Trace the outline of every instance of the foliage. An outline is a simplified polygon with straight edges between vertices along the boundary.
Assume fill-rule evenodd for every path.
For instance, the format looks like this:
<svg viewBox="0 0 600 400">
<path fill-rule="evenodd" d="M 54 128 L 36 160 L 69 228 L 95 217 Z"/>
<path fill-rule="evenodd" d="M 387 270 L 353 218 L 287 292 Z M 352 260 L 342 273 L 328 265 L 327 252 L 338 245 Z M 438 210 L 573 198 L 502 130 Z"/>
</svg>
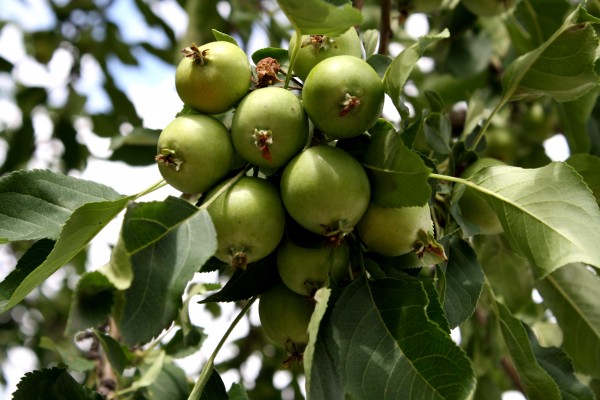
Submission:
<svg viewBox="0 0 600 400">
<path fill-rule="evenodd" d="M 14 81 L 6 99 L 21 111 L 19 124 L 3 123 L 0 138 L 7 149 L 0 168 L 0 243 L 14 261 L 0 285 L 0 362 L 11 347 L 27 346 L 35 352 L 40 368 L 23 376 L 13 398 L 99 399 L 276 399 L 305 396 L 311 399 L 500 399 L 502 391 L 518 390 L 531 399 L 600 399 L 600 246 L 600 113 L 598 68 L 600 7 L 597 1 L 522 0 L 495 16 L 477 16 L 457 0 L 446 0 L 425 16 L 430 32 L 415 39 L 405 25 L 418 1 L 400 1 L 392 11 L 389 0 L 342 1 L 177 1 L 189 18 L 186 35 L 179 35 L 157 10 L 158 1 L 134 1 L 145 25 L 164 39 L 160 44 L 149 39 L 133 43 L 124 40 L 110 12 L 114 2 L 47 2 L 54 26 L 25 32 L 26 49 L 39 65 L 48 66 L 59 52 L 67 52 L 73 61 L 58 101 L 51 87 L 24 85 L 12 60 L 0 57 L 0 75 Z M 335 145 L 358 160 L 368 175 L 373 203 L 383 207 L 430 207 L 433 226 L 416 241 L 415 251 L 391 258 L 368 250 L 357 233 L 346 228 L 327 238 L 329 246 L 344 239 L 351 249 L 348 279 L 335 279 L 309 296 L 314 311 L 307 327 L 309 340 L 292 349 L 270 342 L 259 325 L 249 323 L 248 334 L 234 343 L 238 352 L 226 361 L 217 357 L 237 323 L 246 317 L 259 295 L 279 283 L 276 251 L 261 260 L 237 268 L 214 258 L 219 241 L 207 207 L 242 176 L 253 174 L 277 187 L 284 167 L 268 169 L 236 162 L 219 190 L 207 201 L 201 193 L 149 202 L 143 198 L 165 184 L 161 182 L 140 193 L 120 193 L 107 186 L 75 177 L 94 151 L 76 137 L 83 121 L 92 126 L 93 135 L 112 140 L 110 159 L 134 166 L 154 164 L 159 131 L 148 128 L 121 86 L 110 60 L 139 67 L 139 55 L 155 57 L 174 67 L 182 57 L 175 49 L 216 40 L 231 42 L 246 51 L 253 31 L 264 30 L 270 43 L 247 57 L 253 62 L 253 90 L 258 90 L 258 63 L 269 56 L 280 62 L 269 83 L 301 93 L 302 82 L 291 74 L 303 34 L 336 35 L 355 25 L 363 43 L 365 60 L 379 75 L 391 107 L 364 134 L 335 141 Z M 231 302 L 237 315 L 210 356 L 195 375 L 182 369 L 181 358 L 198 355 L 211 319 L 198 326 L 190 322 L 190 303 L 199 301 L 216 316 Z M 485 236 L 464 221 L 458 205 L 467 186 L 490 206 L 503 228 L 503 233 Z M 84 267 L 89 242 L 121 213 L 124 217 L 107 265 L 90 272 Z M 80 89 L 81 67 L 91 59 L 99 66 L 110 107 L 100 111 L 90 108 L 88 95 Z M 52 126 L 52 141 L 62 149 L 43 169 L 31 168 L 37 146 L 35 114 L 47 114 Z M 305 231 L 288 215 L 285 236 L 312 249 L 323 245 L 323 236 Z M 543 143 L 562 132 L 572 155 L 565 161 L 550 161 Z M 505 165 L 487 167 L 465 179 L 460 173 L 482 156 L 501 160 Z M 60 268 L 69 272 L 58 292 L 49 298 L 41 288 Z M 253 382 L 244 379 L 242 364 L 260 353 L 261 368 Z M 273 375 L 285 368 L 293 378 L 283 392 L 273 385 Z M 24 315 L 41 317 L 34 330 L 18 328 Z M 237 370 L 241 380 L 228 387 L 221 377 L 228 371 Z M 328 137 L 314 128 L 310 145 L 324 144 Z M 215 115 L 230 129 L 232 112 Z M 298 39 L 291 55 L 286 48 L 293 31 Z M 217 283 L 202 279 L 212 270 L 220 277 Z M 460 333 L 460 341 L 452 340 L 451 331 Z M 0 20 L 0 30 L 12 23 Z M 184 106 L 181 114 L 195 112 Z"/>
</svg>

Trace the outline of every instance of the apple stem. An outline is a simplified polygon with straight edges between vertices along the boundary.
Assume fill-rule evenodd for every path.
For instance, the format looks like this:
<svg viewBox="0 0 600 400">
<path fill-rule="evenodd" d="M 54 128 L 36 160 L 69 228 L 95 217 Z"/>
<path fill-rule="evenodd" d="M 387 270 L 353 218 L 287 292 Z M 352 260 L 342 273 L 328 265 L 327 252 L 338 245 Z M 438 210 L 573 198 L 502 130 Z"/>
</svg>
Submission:
<svg viewBox="0 0 600 400">
<path fill-rule="evenodd" d="M 181 50 L 185 57 L 192 59 L 193 62 L 200 65 L 204 65 L 207 63 L 207 59 L 208 49 L 201 51 L 195 43 L 192 43 L 190 47 L 187 47 Z"/>
</svg>

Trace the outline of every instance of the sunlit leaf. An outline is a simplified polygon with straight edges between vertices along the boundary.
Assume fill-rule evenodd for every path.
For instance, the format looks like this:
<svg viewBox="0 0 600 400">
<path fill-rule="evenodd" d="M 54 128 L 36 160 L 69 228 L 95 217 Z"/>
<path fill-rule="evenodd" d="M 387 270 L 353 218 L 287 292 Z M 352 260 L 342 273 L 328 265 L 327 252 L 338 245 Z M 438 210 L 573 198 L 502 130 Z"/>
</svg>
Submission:
<svg viewBox="0 0 600 400">
<path fill-rule="evenodd" d="M 111 201 L 88 203 L 76 209 L 65 223 L 62 229 L 54 247 L 45 260 L 38 265 L 28 265 L 28 275 L 20 274 L 19 282 L 11 281 L 11 291 L 0 290 L 0 312 L 8 310 L 27 296 L 32 290 L 43 282 L 58 269 L 67 263 L 83 250 L 90 241 L 111 221 L 124 209 L 131 199 L 126 197 L 118 200 Z"/>
<path fill-rule="evenodd" d="M 588 22 L 579 22 L 579 18 L 585 13 L 579 8 L 566 18 L 562 26 L 546 41 L 542 45 L 518 58 L 508 66 L 502 81 L 506 99 L 514 100 L 547 95 L 559 101 L 569 101 L 577 99 L 598 85 L 600 79 L 593 69 L 597 56 L 598 38 L 593 27 Z"/>
<path fill-rule="evenodd" d="M 427 203 L 431 190 L 427 180 L 431 171 L 424 163 L 422 159 L 405 145 L 401 137 L 388 122 L 379 121 L 370 131 L 372 138 L 362 159 L 363 163 L 370 178 L 372 189 L 372 201 L 383 207 L 398 207 L 421 206 Z"/>
<path fill-rule="evenodd" d="M 529 259 L 536 269 L 537 274 L 542 277 L 564 265 L 575 262 L 584 262 L 600 266 L 600 222 L 600 210 L 593 196 L 578 174 L 570 167 L 564 163 L 555 162 L 541 168 L 528 169 L 506 166 L 496 166 L 485 168 L 470 178 L 481 195 L 492 207 L 498 216 L 513 250 Z"/>
<path fill-rule="evenodd" d="M 576 370 L 600 379 L 600 371 L 597 366 L 600 358 L 600 295 L 600 279 L 597 274 L 581 264 L 572 264 L 564 267 L 554 272 L 538 282 L 537 287 L 544 300 L 544 304 L 548 306 L 557 320 L 563 332 L 563 341 L 562 348 L 572 359 Z"/>
<path fill-rule="evenodd" d="M 390 279 L 379 280 L 369 283 L 364 279 L 357 279 L 344 292 L 336 304 L 333 313 L 333 336 L 338 346 L 337 363 L 339 372 L 347 392 L 354 398 L 399 399 L 465 399 L 475 388 L 475 378 L 469 361 L 463 352 L 440 326 L 429 318 L 427 310 L 429 298 L 421 282 Z"/>
<path fill-rule="evenodd" d="M 313 378 L 317 378 L 317 374 L 313 374 L 312 370 L 314 363 L 314 359 L 315 347 L 319 331 L 319 327 L 327 309 L 328 304 L 331 293 L 331 289 L 327 288 L 321 288 L 315 293 L 314 298 L 316 304 L 310 320 L 308 328 L 309 338 L 309 342 L 304 352 L 303 361 L 304 371 L 307 378 L 306 385 L 307 394 L 311 392 L 311 385 Z"/>
<path fill-rule="evenodd" d="M 158 334 L 174 320 L 182 303 L 181 296 L 188 282 L 208 258 L 212 256 L 217 247 L 215 230 L 209 215 L 205 210 L 200 210 L 184 200 L 170 197 L 163 202 L 156 202 L 132 204 L 127 211 L 121 233 L 123 254 L 118 262 L 125 261 L 132 268 L 133 278 L 129 287 L 125 292 L 125 301 L 119 323 L 124 340 L 130 344 L 146 342 Z"/>
<path fill-rule="evenodd" d="M 238 42 L 231 36 L 225 33 L 219 31 L 215 29 L 212 30 L 214 36 L 217 41 L 225 41 L 233 44 L 237 46 L 239 46 Z"/>
<path fill-rule="evenodd" d="M 302 35 L 311 34 L 316 34 L 332 36 L 336 36 L 340 35 L 353 26 L 359 24 L 362 20 L 362 16 L 359 10 L 355 8 L 349 3 L 337 6 L 322 0 L 307 0 L 303 1 L 287 0 L 276 0 L 280 7 L 295 28 L 299 29 Z"/>
<path fill-rule="evenodd" d="M 399 111 L 403 108 L 402 104 L 402 90 L 417 62 L 421 58 L 427 47 L 441 40 L 449 38 L 449 30 L 445 30 L 437 34 L 420 37 L 413 45 L 403 50 L 394 60 L 387 70 L 383 80 L 385 92 L 389 95 L 393 103 Z"/>
<path fill-rule="evenodd" d="M 117 200 L 123 197 L 111 188 L 101 184 L 55 173 L 45 170 L 23 170 L 14 172 L 0 179 L 0 242 L 23 240 L 32 240 L 44 238 L 54 239 L 58 237 L 63 225 L 75 210 L 86 203 Z"/>
</svg>

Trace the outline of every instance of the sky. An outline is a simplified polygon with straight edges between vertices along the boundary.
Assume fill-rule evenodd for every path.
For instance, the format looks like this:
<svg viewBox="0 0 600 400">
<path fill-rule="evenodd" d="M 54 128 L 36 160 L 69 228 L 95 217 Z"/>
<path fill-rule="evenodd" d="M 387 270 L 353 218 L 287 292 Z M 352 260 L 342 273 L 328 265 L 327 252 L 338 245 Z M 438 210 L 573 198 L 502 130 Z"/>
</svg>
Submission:
<svg viewBox="0 0 600 400">
<path fill-rule="evenodd" d="M 0 125 L 13 126 L 20 121 L 19 109 L 6 99 L 4 93 L 10 92 L 15 79 L 30 85 L 42 85 L 48 87 L 51 99 L 57 102 L 65 99 L 61 83 L 66 79 L 70 64 L 68 52 L 58 50 L 47 69 L 40 66 L 27 56 L 24 48 L 22 31 L 37 30 L 53 26 L 54 21 L 45 1 L 35 0 L 2 0 L 0 20 L 16 21 L 16 25 L 7 25 L 0 32 L 0 55 L 17 65 L 13 76 L 0 75 Z M 169 65 L 140 50 L 135 55 L 140 62 L 141 68 L 122 65 L 116 58 L 108 63 L 115 74 L 119 87 L 123 88 L 134 104 L 146 127 L 160 130 L 169 123 L 181 108 L 181 103 L 175 91 L 174 82 L 175 65 Z M 89 122 L 81 120 L 79 139 L 88 144 L 94 156 L 79 177 L 106 184 L 123 194 L 139 193 L 162 178 L 154 165 L 134 168 L 121 163 L 109 162 L 101 159 L 110 155 L 110 140 L 96 137 Z M 121 27 L 120 32 L 127 42 L 137 42 L 150 37 L 153 43 L 166 43 L 166 39 L 157 31 L 149 28 L 137 11 L 132 0 L 115 0 L 109 11 L 109 17 Z M 222 318 L 206 327 L 209 338 L 197 354 L 182 360 L 181 364 L 189 373 L 196 374 L 235 315 L 233 306 L 225 304 Z M 93 59 L 89 58 L 82 63 L 84 78 L 76 89 L 89 95 L 87 109 L 96 112 L 109 107 L 109 101 L 101 89 L 101 71 Z M 0 386 L 0 398 L 6 398 L 24 373 L 38 367 L 30 350 L 18 347 L 9 353 L 7 362 L 11 372 L 6 386 Z M 90 247 L 90 270 L 96 269 L 108 261 L 110 251 L 120 228 L 122 215 L 114 221 L 94 239 Z M 165 0 L 153 3 L 154 12 L 164 17 L 180 38 L 184 34 L 187 23 L 187 16 L 174 0 Z M 47 143 L 51 135 L 51 123 L 47 114 L 41 112 L 34 116 L 37 141 Z M 556 136 L 548 141 L 547 152 L 552 159 L 565 160 L 568 154 L 564 137 Z M 415 37 L 428 33 L 425 17 L 416 15 L 407 20 L 407 28 Z M 253 307 L 249 318 L 242 321 L 233 333 L 229 342 L 247 334 L 249 323 L 258 324 L 257 307 Z M 252 356 L 241 369 L 249 387 L 262 357 L 258 354 Z M 248 45 L 249 54 L 267 44 L 266 36 L 260 29 L 256 29 Z M 14 267 L 15 260 L 8 258 L 0 245 L 0 279 Z M 32 164 L 32 168 L 49 162 L 54 154 L 52 148 L 40 146 L 37 160 Z M 146 201 L 161 200 L 168 195 L 180 195 L 173 189 L 166 187 L 142 199 Z M 197 324 L 211 319 L 203 307 L 199 305 L 192 310 Z M 241 379 L 235 374 L 226 373 L 222 377 L 227 387 Z M 226 346 L 216 361 L 229 357 L 236 349 Z M 60 270 L 46 285 L 47 291 L 62 278 Z M 291 377 L 283 373 L 275 378 L 278 385 L 284 385 Z M 0 140 L 0 164 L 3 160 L 7 144 Z M 524 399 L 521 395 L 507 393 L 503 400 Z M 217 275 L 203 277 L 204 281 L 217 280 Z M 221 11 L 226 15 L 228 11 L 225 6 Z M 399 53 L 400 48 L 391 49 Z"/>
</svg>

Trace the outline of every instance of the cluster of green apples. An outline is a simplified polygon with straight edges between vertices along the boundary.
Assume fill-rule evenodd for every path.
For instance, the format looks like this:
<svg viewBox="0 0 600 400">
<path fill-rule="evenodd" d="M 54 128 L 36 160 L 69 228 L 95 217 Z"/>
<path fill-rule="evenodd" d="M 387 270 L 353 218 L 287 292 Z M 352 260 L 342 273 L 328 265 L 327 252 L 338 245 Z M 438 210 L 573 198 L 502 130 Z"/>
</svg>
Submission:
<svg viewBox="0 0 600 400">
<path fill-rule="evenodd" d="M 314 307 L 312 297 L 319 288 L 330 285 L 331 278 L 342 283 L 351 273 L 350 250 L 346 238 L 351 232 L 363 248 L 387 256 L 397 256 L 419 249 L 423 233 L 433 231 L 429 206 L 405 208 L 385 208 L 371 202 L 372 189 L 368 174 L 358 160 L 336 143 L 365 133 L 380 118 L 384 104 L 384 86 L 381 78 L 363 58 L 361 41 L 355 29 L 351 28 L 338 37 L 315 35 L 302 37 L 293 70 L 285 71 L 274 58 L 267 58 L 252 66 L 242 48 L 226 41 L 217 41 L 184 49 L 184 56 L 177 68 L 175 79 L 177 93 L 188 110 L 175 118 L 160 134 L 156 159 L 159 170 L 166 182 L 184 193 L 202 195 L 202 201 L 211 216 L 217 234 L 218 248 L 214 257 L 236 268 L 252 268 L 248 265 L 276 251 L 277 267 L 283 282 L 261 296 L 259 312 L 266 335 L 293 353 L 298 353 L 308 341 L 307 326 Z M 322 239 L 315 245 L 307 245 L 296 239 L 304 234 Z M 240 166 L 239 160 L 254 170 L 255 174 L 243 173 L 230 178 Z M 282 82 L 286 74 L 293 74 L 292 84 L 285 88 Z M 295 35 L 289 49 L 290 54 L 295 53 Z M 291 222 L 295 227 L 293 235 L 289 227 Z"/>
</svg>

